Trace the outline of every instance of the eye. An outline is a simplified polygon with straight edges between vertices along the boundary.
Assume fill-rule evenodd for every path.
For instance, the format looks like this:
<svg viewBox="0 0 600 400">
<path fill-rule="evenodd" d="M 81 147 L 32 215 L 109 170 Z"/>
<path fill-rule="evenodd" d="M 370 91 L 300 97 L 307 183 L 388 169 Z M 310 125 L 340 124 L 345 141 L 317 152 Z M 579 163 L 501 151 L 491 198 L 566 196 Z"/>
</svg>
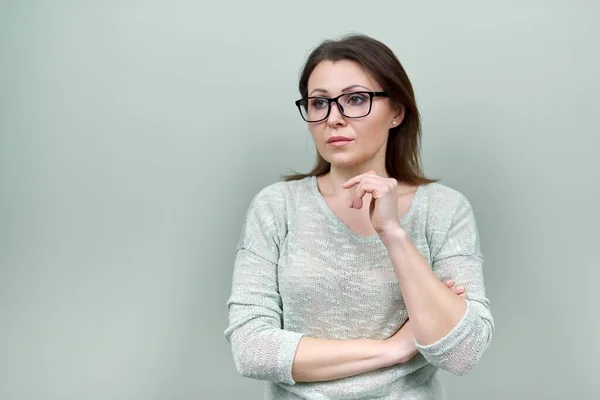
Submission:
<svg viewBox="0 0 600 400">
<path fill-rule="evenodd" d="M 328 106 L 328 102 L 326 99 L 322 98 L 314 98 L 316 99 L 312 99 L 311 104 L 312 107 L 317 108 L 325 108 Z"/>
<path fill-rule="evenodd" d="M 367 98 L 363 95 L 357 94 L 353 94 L 348 97 L 348 99 L 347 103 L 351 105 L 360 105 L 367 101 Z"/>
</svg>

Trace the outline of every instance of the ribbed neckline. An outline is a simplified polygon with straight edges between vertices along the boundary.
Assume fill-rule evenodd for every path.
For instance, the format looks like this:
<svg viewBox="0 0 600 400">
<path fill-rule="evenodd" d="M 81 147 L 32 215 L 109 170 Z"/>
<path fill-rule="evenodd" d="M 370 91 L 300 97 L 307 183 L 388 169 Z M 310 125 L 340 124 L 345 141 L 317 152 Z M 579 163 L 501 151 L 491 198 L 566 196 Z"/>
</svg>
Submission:
<svg viewBox="0 0 600 400">
<path fill-rule="evenodd" d="M 310 191 L 315 197 L 317 202 L 331 223 L 335 225 L 348 234 L 352 238 L 360 242 L 373 242 L 380 241 L 379 235 L 375 234 L 367 236 L 364 236 L 354 231 L 341 220 L 329 206 L 318 188 L 317 176 L 310 176 L 308 183 L 310 187 Z M 423 191 L 423 185 L 418 185 L 408 210 L 400 219 L 401 226 L 405 226 L 407 221 L 414 212 L 418 205 Z"/>
</svg>

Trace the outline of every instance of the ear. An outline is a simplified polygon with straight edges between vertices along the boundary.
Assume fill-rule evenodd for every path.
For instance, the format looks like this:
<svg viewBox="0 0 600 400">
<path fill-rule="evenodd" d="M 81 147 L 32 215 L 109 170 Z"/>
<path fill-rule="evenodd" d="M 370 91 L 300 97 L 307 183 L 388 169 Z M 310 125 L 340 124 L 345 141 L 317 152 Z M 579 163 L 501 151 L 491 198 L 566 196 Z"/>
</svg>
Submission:
<svg viewBox="0 0 600 400">
<path fill-rule="evenodd" d="M 395 122 L 396 120 L 396 125 L 400 125 L 404 119 L 404 110 L 406 109 L 403 104 L 400 104 L 396 110 L 396 114 L 394 117 Z"/>
<path fill-rule="evenodd" d="M 399 105 L 396 109 L 396 114 L 395 114 L 393 119 L 394 127 L 397 127 L 401 125 L 405 116 L 405 106 L 403 105 Z"/>
</svg>

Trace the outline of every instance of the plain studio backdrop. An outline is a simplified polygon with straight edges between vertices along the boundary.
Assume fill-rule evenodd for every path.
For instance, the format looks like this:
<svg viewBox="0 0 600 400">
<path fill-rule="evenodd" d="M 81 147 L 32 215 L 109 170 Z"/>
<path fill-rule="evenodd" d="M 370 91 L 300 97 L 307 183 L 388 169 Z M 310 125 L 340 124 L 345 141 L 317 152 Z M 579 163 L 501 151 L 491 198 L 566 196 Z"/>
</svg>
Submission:
<svg viewBox="0 0 600 400">
<path fill-rule="evenodd" d="M 227 308 L 235 249 L 243 218 L 252 196 L 290 170 L 307 171 L 313 164 L 315 147 L 293 101 L 299 98 L 297 80 L 307 53 L 323 39 L 353 32 L 366 33 L 391 46 L 413 81 L 423 121 L 423 158 L 426 174 L 464 193 L 475 207 L 485 256 L 485 278 L 497 328 L 490 348 L 476 368 L 463 378 L 440 373 L 451 399 L 599 399 L 598 365 L 600 344 L 598 242 L 600 221 L 598 209 L 600 110 L 599 2 L 590 1 L 328 1 L 278 2 L 126 1 L 16 1 L 0 3 L 0 394 L 2 400 L 262 399 L 263 383 L 237 376 L 224 332 L 227 325 Z"/>
</svg>

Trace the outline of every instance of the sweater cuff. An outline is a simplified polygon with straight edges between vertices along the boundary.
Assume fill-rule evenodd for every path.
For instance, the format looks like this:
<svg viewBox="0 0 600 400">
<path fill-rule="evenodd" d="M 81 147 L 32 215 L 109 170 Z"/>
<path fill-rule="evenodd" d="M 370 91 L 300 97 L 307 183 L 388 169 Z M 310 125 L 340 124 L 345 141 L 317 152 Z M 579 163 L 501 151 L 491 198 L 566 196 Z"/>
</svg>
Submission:
<svg viewBox="0 0 600 400">
<path fill-rule="evenodd" d="M 444 361 L 452 357 L 453 353 L 460 350 L 462 345 L 469 336 L 470 332 L 470 327 L 474 324 L 470 323 L 473 317 L 470 303 L 467 299 L 466 304 L 466 310 L 463 316 L 455 328 L 448 333 L 443 337 L 434 343 L 427 345 L 422 345 L 417 342 L 416 338 L 413 340 L 417 349 L 427 360 L 436 365 L 444 364 Z"/>
<path fill-rule="evenodd" d="M 296 383 L 292 376 L 292 368 L 299 343 L 304 334 L 296 332 L 282 330 L 281 342 L 277 359 L 278 370 L 281 371 L 280 382 L 291 385 L 297 384 Z"/>
</svg>

